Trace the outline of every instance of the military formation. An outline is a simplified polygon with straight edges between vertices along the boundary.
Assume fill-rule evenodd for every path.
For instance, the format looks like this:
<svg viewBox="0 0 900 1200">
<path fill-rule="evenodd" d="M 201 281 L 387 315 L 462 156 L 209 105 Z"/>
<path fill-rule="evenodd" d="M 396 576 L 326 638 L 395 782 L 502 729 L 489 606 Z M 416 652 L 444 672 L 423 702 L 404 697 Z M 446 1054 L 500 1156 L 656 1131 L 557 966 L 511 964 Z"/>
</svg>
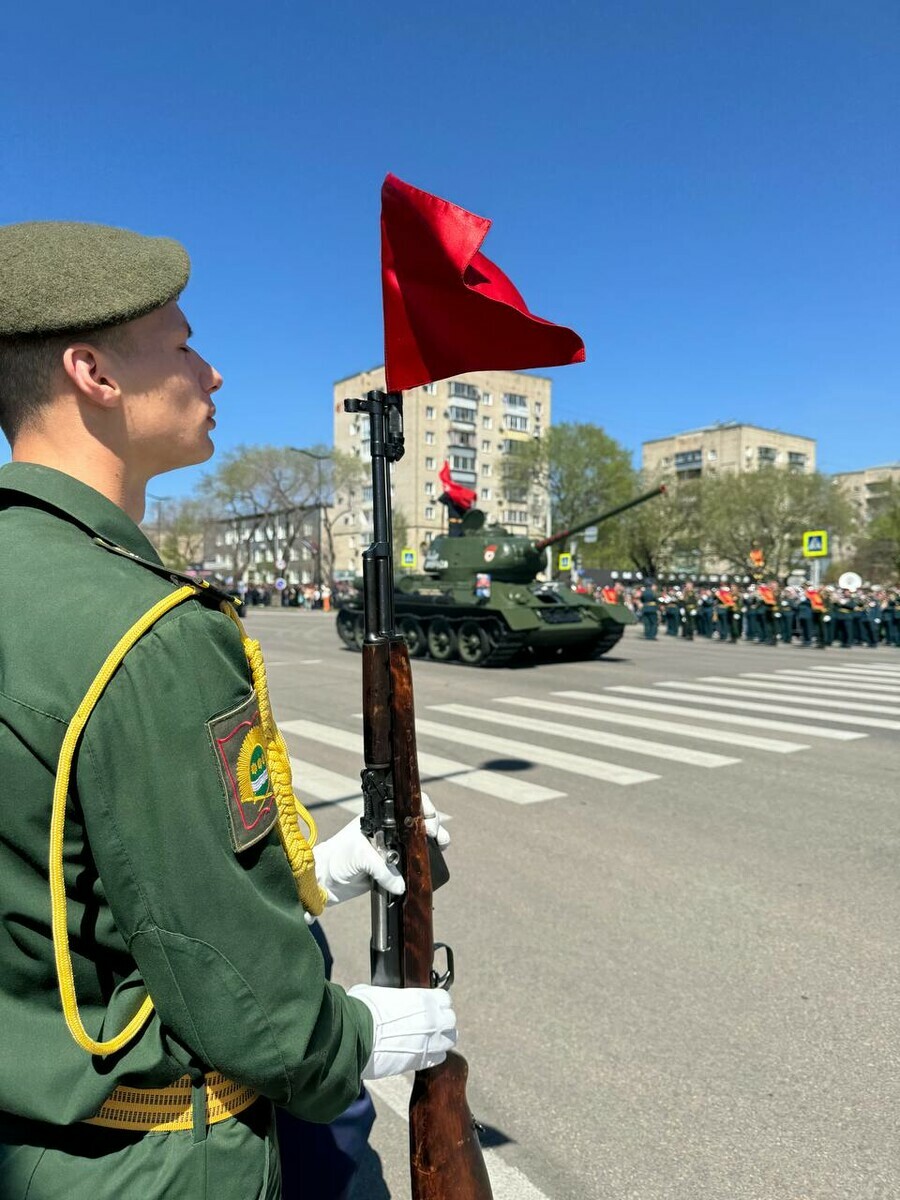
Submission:
<svg viewBox="0 0 900 1200">
<path fill-rule="evenodd" d="M 863 587 L 853 591 L 832 586 L 820 588 L 796 585 L 780 586 L 777 582 L 725 583 L 700 587 L 690 581 L 677 585 L 656 586 L 649 584 L 634 590 L 629 599 L 644 628 L 645 638 L 655 640 L 661 631 L 667 636 L 692 640 L 696 637 L 736 643 L 742 640 L 770 645 L 795 644 L 804 647 L 900 647 L 900 588 Z"/>
</svg>

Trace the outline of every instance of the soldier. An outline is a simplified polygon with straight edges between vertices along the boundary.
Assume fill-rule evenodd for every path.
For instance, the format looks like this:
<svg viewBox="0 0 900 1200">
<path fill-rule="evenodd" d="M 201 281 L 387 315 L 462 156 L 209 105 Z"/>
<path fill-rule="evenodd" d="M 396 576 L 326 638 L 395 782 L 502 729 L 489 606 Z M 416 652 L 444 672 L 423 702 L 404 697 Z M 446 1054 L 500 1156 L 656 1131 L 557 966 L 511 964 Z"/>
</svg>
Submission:
<svg viewBox="0 0 900 1200">
<path fill-rule="evenodd" d="M 809 585 L 805 590 L 805 595 L 809 603 L 817 639 L 817 648 L 825 649 L 830 642 L 831 619 L 830 610 L 830 596 Z"/>
<path fill-rule="evenodd" d="M 679 613 L 681 621 L 681 627 L 682 637 L 687 640 L 693 640 L 696 625 L 697 607 L 697 597 L 694 587 L 693 582 L 689 580 L 682 591 L 681 602 Z"/>
<path fill-rule="evenodd" d="M 652 581 L 648 580 L 638 595 L 640 606 L 640 617 L 643 624 L 645 639 L 650 640 L 655 640 L 658 632 L 658 605 L 659 601 L 656 589 Z"/>
<path fill-rule="evenodd" d="M 353 823 L 317 847 L 301 833 L 286 752 L 271 715 L 259 645 L 246 637 L 227 598 L 165 568 L 139 527 L 150 477 L 210 458 L 219 375 L 189 344 L 190 329 L 177 303 L 190 269 L 180 244 L 96 225 L 45 222 L 0 228 L 0 425 L 11 443 L 13 461 L 0 469 L 0 556 L 16 567 L 0 575 L 2 691 L 0 695 L 0 766 L 7 803 L 0 839 L 0 1019 L 6 1053 L 0 1084 L 0 1170 L 4 1197 L 169 1200 L 273 1200 L 281 1194 L 271 1101 L 306 1119 L 330 1122 L 359 1095 L 360 1081 L 439 1062 L 456 1039 L 450 998 L 441 990 L 356 987 L 349 993 L 325 981 L 323 960 L 303 915 L 369 890 L 372 877 L 396 895 L 404 886 Z M 63 582 L 64 594 L 34 583 L 50 577 Z"/>
<path fill-rule="evenodd" d="M 833 611 L 834 624 L 833 639 L 839 642 L 843 649 L 852 647 L 855 639 L 855 619 L 856 605 L 851 593 L 846 589 L 840 589 L 835 597 Z"/>
<path fill-rule="evenodd" d="M 776 645 L 776 631 L 778 607 L 777 585 L 774 581 L 769 584 L 759 584 L 757 590 L 759 608 L 758 612 L 759 618 L 760 640 L 769 645 Z"/>
<path fill-rule="evenodd" d="M 716 621 L 720 641 L 728 640 L 732 643 L 736 642 L 739 631 L 736 619 L 736 596 L 730 587 L 723 583 L 716 592 L 717 603 L 716 612 Z"/>
<path fill-rule="evenodd" d="M 789 645 L 793 639 L 795 619 L 797 612 L 797 603 L 794 587 L 784 587 L 781 592 L 778 609 L 780 616 L 780 629 L 782 642 Z"/>
</svg>

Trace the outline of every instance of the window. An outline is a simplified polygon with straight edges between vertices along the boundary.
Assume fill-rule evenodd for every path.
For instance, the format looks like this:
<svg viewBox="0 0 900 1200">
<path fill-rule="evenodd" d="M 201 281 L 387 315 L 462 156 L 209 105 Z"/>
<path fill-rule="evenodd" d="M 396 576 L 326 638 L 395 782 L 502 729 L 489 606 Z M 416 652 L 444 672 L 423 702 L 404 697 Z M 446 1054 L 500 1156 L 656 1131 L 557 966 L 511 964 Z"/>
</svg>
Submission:
<svg viewBox="0 0 900 1200">
<path fill-rule="evenodd" d="M 492 395 L 489 393 L 482 393 L 481 400 L 482 405 L 491 406 L 493 402 L 492 399 Z"/>
<path fill-rule="evenodd" d="M 426 444 L 433 445 L 435 441 L 435 437 L 434 432 L 430 431 L 426 431 L 424 440 Z"/>
<path fill-rule="evenodd" d="M 480 492 L 480 496 L 481 500 L 491 500 L 491 487 L 483 487 Z"/>
<path fill-rule="evenodd" d="M 423 384 L 421 389 L 423 393 L 431 395 L 435 395 L 437 391 L 436 384 L 432 382 L 432 383 Z"/>
<path fill-rule="evenodd" d="M 481 468 L 481 475 L 484 477 L 490 477 L 492 473 L 491 467 L 491 463 L 482 463 Z"/>
<path fill-rule="evenodd" d="M 774 463 L 777 458 L 777 452 L 773 447 L 759 446 L 757 452 L 758 461 L 762 463 Z"/>
<path fill-rule="evenodd" d="M 453 469 L 465 471 L 474 471 L 475 465 L 475 458 L 474 453 L 470 456 L 464 452 L 454 452 L 451 456 L 451 465 Z"/>
<path fill-rule="evenodd" d="M 520 432 L 527 432 L 528 426 L 528 420 L 527 416 L 507 415 L 505 418 L 505 427 L 510 430 Z"/>
<path fill-rule="evenodd" d="M 511 509 L 503 512 L 501 521 L 505 524 L 527 524 L 527 511 Z"/>
<path fill-rule="evenodd" d="M 707 460 L 710 462 L 715 462 L 717 459 L 717 451 L 711 448 L 707 453 Z"/>
<path fill-rule="evenodd" d="M 371 502 L 373 497 L 373 489 L 371 485 L 362 488 L 362 502 Z"/>
<path fill-rule="evenodd" d="M 479 393 L 477 388 L 472 385 L 454 380 L 449 383 L 449 393 L 450 397 L 458 397 L 478 402 L 479 397 Z"/>
<path fill-rule="evenodd" d="M 540 416 L 542 412 L 542 403 L 539 399 L 534 402 L 534 412 L 536 417 Z"/>
<path fill-rule="evenodd" d="M 492 417 L 488 415 L 486 416 L 482 416 L 482 428 L 488 430 L 492 428 Z"/>
<path fill-rule="evenodd" d="M 676 470 L 684 470 L 702 467 L 702 448 L 700 449 L 677 453 L 675 454 L 674 461 Z"/>
<path fill-rule="evenodd" d="M 800 452 L 788 452 L 788 465 L 790 469 L 797 470 L 805 470 L 807 465 L 807 455 Z M 858 487 L 853 490 L 859 491 Z"/>
<path fill-rule="evenodd" d="M 425 457 L 425 468 L 429 470 L 435 469 L 436 463 L 435 459 L 432 457 Z"/>
<path fill-rule="evenodd" d="M 510 439 L 504 439 L 500 444 L 501 453 L 510 453 L 515 445 L 514 441 Z"/>
<path fill-rule="evenodd" d="M 475 411 L 463 407 L 455 406 L 451 406 L 448 411 L 448 416 L 451 421 L 458 421 L 475 424 Z"/>
<path fill-rule="evenodd" d="M 425 508 L 425 519 L 429 520 L 433 520 L 435 516 L 435 508 L 431 505 L 427 505 Z"/>
<path fill-rule="evenodd" d="M 435 484 L 431 481 L 426 481 L 424 485 L 424 491 L 427 496 L 434 496 L 435 492 Z"/>
<path fill-rule="evenodd" d="M 523 409 L 527 409 L 527 399 L 524 395 L 512 393 L 506 393 L 503 397 L 504 406 L 510 408 Z"/>
<path fill-rule="evenodd" d="M 434 406 L 426 406 L 425 413 L 425 419 L 434 419 L 435 415 L 435 410 Z"/>
<path fill-rule="evenodd" d="M 490 440 L 482 440 L 481 446 L 482 452 L 491 452 L 491 444 Z"/>
</svg>

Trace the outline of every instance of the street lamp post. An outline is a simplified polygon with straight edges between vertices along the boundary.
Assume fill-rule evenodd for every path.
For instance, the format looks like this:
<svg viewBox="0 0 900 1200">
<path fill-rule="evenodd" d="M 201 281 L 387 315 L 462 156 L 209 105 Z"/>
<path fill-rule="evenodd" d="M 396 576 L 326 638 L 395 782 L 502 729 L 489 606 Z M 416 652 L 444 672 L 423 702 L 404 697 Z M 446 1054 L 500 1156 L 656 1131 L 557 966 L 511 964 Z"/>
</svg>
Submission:
<svg viewBox="0 0 900 1200">
<path fill-rule="evenodd" d="M 319 592 L 320 600 L 322 599 L 322 509 L 323 504 L 322 497 L 322 462 L 332 458 L 330 454 L 317 454 L 313 451 L 291 446 L 290 450 L 308 457 L 316 462 L 317 476 L 316 492 L 317 526 L 316 575 L 316 586 Z"/>
</svg>

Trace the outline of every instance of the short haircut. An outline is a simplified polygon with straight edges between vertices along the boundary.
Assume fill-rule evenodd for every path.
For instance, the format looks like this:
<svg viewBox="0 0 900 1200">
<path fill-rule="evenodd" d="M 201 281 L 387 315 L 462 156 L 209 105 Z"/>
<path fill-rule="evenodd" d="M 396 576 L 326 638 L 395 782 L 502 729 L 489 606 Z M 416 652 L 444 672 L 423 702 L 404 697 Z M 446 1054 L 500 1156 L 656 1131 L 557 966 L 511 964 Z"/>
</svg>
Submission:
<svg viewBox="0 0 900 1200">
<path fill-rule="evenodd" d="M 54 397 L 54 380 L 62 370 L 63 354 L 68 347 L 84 341 L 98 348 L 120 348 L 126 344 L 130 333 L 127 322 L 98 328 L 67 331 L 63 333 L 0 337 L 0 428 L 11 445 L 24 429 Z"/>
</svg>

